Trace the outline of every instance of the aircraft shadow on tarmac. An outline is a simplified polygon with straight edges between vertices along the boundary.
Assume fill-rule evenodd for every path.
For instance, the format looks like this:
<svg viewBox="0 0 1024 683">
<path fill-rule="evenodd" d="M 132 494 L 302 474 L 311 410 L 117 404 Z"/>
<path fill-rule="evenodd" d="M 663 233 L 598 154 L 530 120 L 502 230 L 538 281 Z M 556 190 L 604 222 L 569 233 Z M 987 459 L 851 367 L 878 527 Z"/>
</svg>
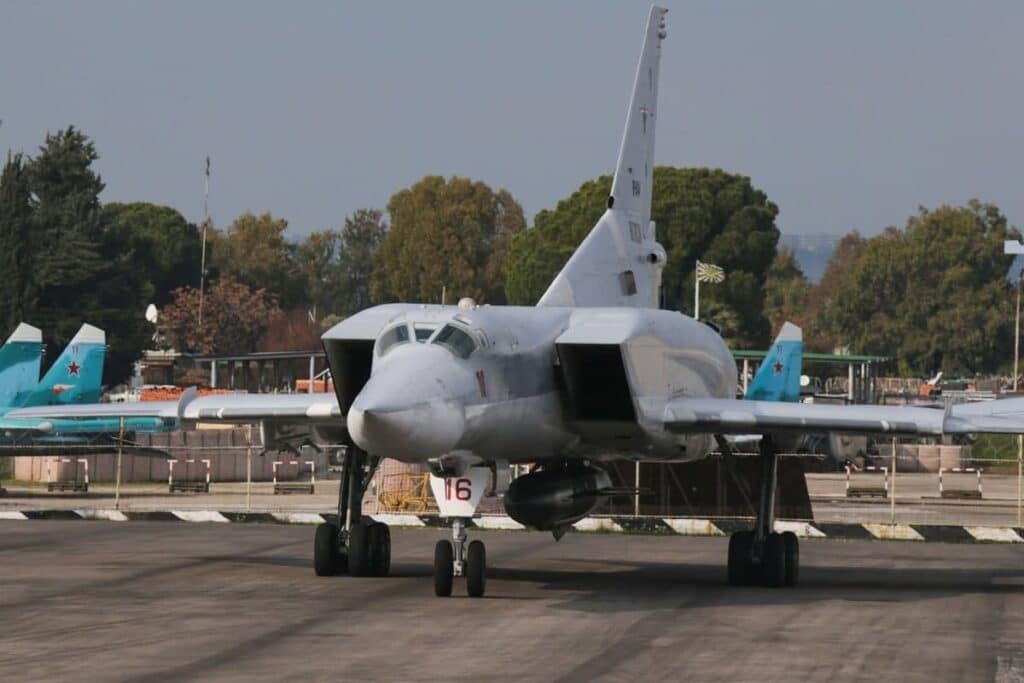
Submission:
<svg viewBox="0 0 1024 683">
<path fill-rule="evenodd" d="M 568 592 L 567 600 L 554 604 L 554 608 L 603 613 L 644 609 L 673 609 L 719 605 L 790 605 L 832 600 L 906 603 L 972 594 L 996 595 L 1020 593 L 1024 588 L 1024 569 L 992 568 L 944 568 L 907 566 L 887 568 L 804 564 L 799 586 L 793 588 L 735 587 L 727 584 L 724 569 L 718 564 L 639 562 L 566 557 L 538 563 L 595 567 L 600 569 L 488 567 L 489 590 L 486 599 L 547 600 L 553 596 L 546 591 Z M 390 577 L 376 579 L 341 577 L 324 581 L 383 581 L 414 578 L 423 579 L 426 592 L 432 577 L 431 565 L 398 562 L 392 565 Z M 297 568 L 312 571 L 312 564 L 306 557 L 226 556 L 222 560 L 234 563 Z M 520 586 L 503 590 L 502 584 L 527 584 L 533 588 Z M 534 596 L 529 595 L 532 589 L 540 591 Z"/>
</svg>

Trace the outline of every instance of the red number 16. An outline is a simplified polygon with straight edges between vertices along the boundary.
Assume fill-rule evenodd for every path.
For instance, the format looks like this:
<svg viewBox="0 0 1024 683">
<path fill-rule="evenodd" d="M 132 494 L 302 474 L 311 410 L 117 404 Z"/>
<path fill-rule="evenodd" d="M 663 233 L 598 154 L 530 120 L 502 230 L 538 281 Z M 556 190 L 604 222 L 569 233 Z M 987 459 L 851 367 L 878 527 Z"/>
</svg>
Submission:
<svg viewBox="0 0 1024 683">
<path fill-rule="evenodd" d="M 460 478 L 455 480 L 454 494 L 456 499 L 462 501 L 468 501 L 471 497 L 471 480 L 464 478 Z M 445 479 L 445 496 L 446 500 L 452 500 L 453 489 L 452 484 L 453 479 Z"/>
</svg>

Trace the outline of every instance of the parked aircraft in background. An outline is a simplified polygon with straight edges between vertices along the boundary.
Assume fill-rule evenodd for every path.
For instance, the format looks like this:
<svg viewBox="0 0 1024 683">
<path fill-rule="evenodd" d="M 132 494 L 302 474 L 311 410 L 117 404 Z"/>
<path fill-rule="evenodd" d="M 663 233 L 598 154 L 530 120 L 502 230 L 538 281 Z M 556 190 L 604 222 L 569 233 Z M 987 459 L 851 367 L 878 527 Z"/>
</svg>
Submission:
<svg viewBox="0 0 1024 683">
<path fill-rule="evenodd" d="M 101 434 L 117 434 L 122 426 L 119 417 L 101 417 L 73 420 L 17 416 L 19 409 L 91 404 L 99 400 L 106 348 L 105 332 L 85 323 L 40 380 L 42 337 L 39 329 L 22 322 L 0 350 L 0 446 L 76 444 Z M 171 426 L 166 420 L 144 417 L 125 421 L 127 431 L 161 430 Z M 12 448 L 3 455 L 33 455 L 32 451 L 19 452 Z"/>
<path fill-rule="evenodd" d="M 803 343 L 801 329 L 792 323 L 785 322 L 744 394 L 744 398 L 754 400 L 796 402 L 800 401 Z"/>
<path fill-rule="evenodd" d="M 39 382 L 43 347 L 41 330 L 25 323 L 20 323 L 0 349 L 0 410 L 10 407 L 24 405 L 29 395 L 37 386 Z"/>
<path fill-rule="evenodd" d="M 839 432 L 940 436 L 976 432 L 1018 433 L 1024 431 L 1024 401 L 1014 400 L 940 410 L 909 407 L 805 404 L 784 400 L 793 389 L 786 347 L 793 348 L 795 328 L 784 328 L 771 363 L 762 367 L 749 398 L 736 398 L 736 361 L 715 329 L 678 312 L 656 309 L 664 253 L 650 216 L 660 50 L 666 36 L 665 10 L 655 6 L 649 16 L 607 209 L 535 307 L 481 306 L 464 299 L 457 307 L 403 303 L 378 306 L 354 314 L 322 336 L 336 395 L 187 396 L 176 406 L 119 405 L 32 409 L 19 413 L 65 419 L 115 415 L 148 416 L 196 421 L 259 422 L 272 431 L 276 424 L 301 423 L 313 426 L 327 442 L 347 441 L 344 476 L 340 485 L 337 521 L 319 526 L 313 539 L 316 574 L 386 575 L 390 564 L 390 535 L 387 525 L 362 517 L 362 499 L 378 461 L 385 456 L 429 465 L 442 516 L 453 520 L 453 538 L 437 542 L 434 558 L 435 594 L 450 595 L 455 575 L 464 575 L 469 596 L 485 593 L 486 556 L 479 539 L 467 544 L 466 524 L 487 487 L 503 495 L 509 514 L 527 525 L 560 533 L 614 492 L 600 461 L 624 458 L 647 462 L 679 462 L 703 458 L 728 435 L 760 434 L 761 488 L 757 519 L 752 529 L 732 534 L 728 555 L 728 577 L 735 584 L 795 585 L 800 570 L 797 536 L 774 530 L 778 440 L 808 433 Z M 530 472 L 510 482 L 508 463 L 534 463 Z M 768 382 L 776 368 L 785 380 L 781 389 Z"/>
</svg>

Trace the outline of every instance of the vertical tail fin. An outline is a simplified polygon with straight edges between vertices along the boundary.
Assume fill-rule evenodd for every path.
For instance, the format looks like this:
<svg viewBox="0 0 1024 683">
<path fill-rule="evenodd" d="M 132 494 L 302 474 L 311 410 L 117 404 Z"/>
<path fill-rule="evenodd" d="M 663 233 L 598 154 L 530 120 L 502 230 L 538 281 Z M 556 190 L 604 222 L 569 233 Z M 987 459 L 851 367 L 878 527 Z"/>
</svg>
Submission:
<svg viewBox="0 0 1024 683">
<path fill-rule="evenodd" d="M 642 52 L 638 66 L 607 210 L 549 287 L 538 303 L 543 306 L 607 306 L 658 307 L 661 270 L 665 261 L 665 251 L 656 241 L 650 218 L 653 180 L 655 129 L 661 43 L 667 35 L 665 24 L 666 9 L 654 6 L 649 15 Z"/>
<path fill-rule="evenodd" d="M 37 385 L 39 381 L 43 343 L 40 329 L 21 322 L 0 349 L 0 408 L 17 407 Z"/>
<path fill-rule="evenodd" d="M 64 405 L 74 403 L 93 403 L 99 400 L 106 346 L 104 331 L 84 323 L 69 344 L 49 369 L 34 391 L 27 397 L 21 406 Z"/>
<path fill-rule="evenodd" d="M 803 349 L 802 330 L 794 324 L 786 322 L 783 326 L 749 386 L 745 396 L 745 399 L 787 402 L 797 402 L 800 397 L 800 379 L 802 371 L 802 353 Z"/>
</svg>

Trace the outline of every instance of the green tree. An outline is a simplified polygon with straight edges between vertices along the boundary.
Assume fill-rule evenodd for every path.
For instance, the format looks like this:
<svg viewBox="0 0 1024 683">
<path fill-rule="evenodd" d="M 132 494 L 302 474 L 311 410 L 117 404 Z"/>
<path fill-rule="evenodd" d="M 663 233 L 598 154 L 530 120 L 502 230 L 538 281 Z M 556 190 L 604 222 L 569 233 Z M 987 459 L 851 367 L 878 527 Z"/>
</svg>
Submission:
<svg viewBox="0 0 1024 683">
<path fill-rule="evenodd" d="M 783 247 L 778 250 L 766 277 L 765 286 L 765 312 L 774 333 L 787 321 L 805 327 L 804 317 L 806 313 L 810 286 L 796 259 L 795 252 L 792 248 Z"/>
<path fill-rule="evenodd" d="M 371 281 L 375 256 L 388 230 L 381 211 L 373 209 L 359 209 L 346 218 L 341 233 L 341 246 L 339 266 L 343 296 L 335 312 L 347 316 L 369 307 L 372 303 L 371 294 Z"/>
<path fill-rule="evenodd" d="M 127 376 L 142 347 L 149 341 L 151 327 L 144 319 L 144 311 L 153 293 L 146 274 L 136 267 L 131 245 L 104 230 L 99 195 L 105 185 L 91 166 L 98 157 L 93 142 L 73 126 L 54 134 L 48 134 L 38 154 L 24 165 L 31 192 L 32 223 L 31 256 L 34 283 L 31 309 L 25 310 L 25 317 L 43 329 L 44 337 L 51 349 L 58 349 L 69 341 L 83 321 L 110 331 L 104 376 L 107 383 L 121 381 Z"/>
<path fill-rule="evenodd" d="M 223 275 L 229 275 L 239 282 L 253 289 L 265 289 L 275 295 L 283 307 L 306 306 L 303 278 L 297 263 L 297 246 L 286 238 L 287 220 L 274 218 L 269 212 L 257 215 L 247 211 L 236 219 L 224 233 L 213 231 L 209 234 L 212 269 Z"/>
<path fill-rule="evenodd" d="M 35 284 L 32 263 L 32 241 L 33 233 L 31 192 L 22 154 L 9 155 L 0 177 L 0 274 L 0 329 L 11 330 L 20 322 L 26 319 L 27 312 L 33 309 Z"/>
<path fill-rule="evenodd" d="M 692 313 L 695 263 L 699 259 L 724 267 L 727 281 L 701 290 L 703 310 L 737 322 L 731 342 L 743 345 L 763 345 L 769 340 L 769 324 L 764 315 L 764 283 L 774 256 L 779 233 L 774 221 L 779 209 L 761 191 L 754 188 L 747 177 L 707 168 L 685 169 L 661 166 L 654 169 L 652 219 L 656 222 L 658 239 L 667 249 L 667 261 L 663 277 L 663 307 Z M 508 301 L 518 304 L 534 304 L 605 210 L 612 177 L 602 176 L 583 184 L 576 192 L 559 202 L 555 209 L 539 212 L 532 228 L 521 233 L 513 241 L 507 271 Z"/>
<path fill-rule="evenodd" d="M 250 353 L 255 350 L 260 339 L 271 322 L 279 313 L 274 296 L 265 289 L 254 290 L 228 276 L 223 276 L 211 284 L 205 293 L 203 323 L 198 322 L 199 290 L 193 287 L 179 288 L 173 292 L 171 300 L 161 311 L 160 328 L 176 350 L 205 354 L 221 355 Z"/>
<path fill-rule="evenodd" d="M 807 298 L 807 304 L 803 315 L 805 348 L 812 351 L 835 352 L 843 350 L 843 345 L 837 331 L 835 302 L 838 294 L 863 251 L 866 241 L 856 230 L 842 237 L 831 255 L 822 278 L 818 283 L 812 286 Z"/>
<path fill-rule="evenodd" d="M 153 289 L 153 303 L 161 307 L 169 301 L 172 290 L 188 285 L 197 285 L 199 281 L 201 247 L 198 227 L 188 222 L 176 209 L 146 202 L 105 204 L 102 208 L 101 220 L 105 235 L 132 251 L 134 267 L 145 273 Z"/>
<path fill-rule="evenodd" d="M 311 233 L 305 240 L 298 245 L 296 255 L 298 268 L 304 281 L 304 287 L 307 297 L 306 305 L 311 318 L 315 321 L 340 309 L 340 303 L 344 296 L 340 259 L 342 236 L 338 230 L 325 230 Z"/>
<path fill-rule="evenodd" d="M 995 372 L 1005 363 L 1012 340 L 1013 301 L 1012 286 L 1006 276 L 1014 257 L 1003 254 L 1003 241 L 1020 237 L 995 206 L 973 200 L 963 207 L 942 206 L 932 211 L 921 207 L 917 215 L 910 217 L 904 229 L 891 228 L 859 245 L 843 263 L 841 271 L 826 274 L 835 290 L 829 292 L 821 318 L 840 341 L 854 351 L 895 356 L 901 375 L 929 374 L 941 369 L 948 374 L 971 374 Z M 817 290 L 810 297 L 820 298 Z"/>
<path fill-rule="evenodd" d="M 72 126 L 63 131 L 47 135 L 38 155 L 28 161 L 25 168 L 33 197 L 33 267 L 38 295 L 32 314 L 33 322 L 42 328 L 48 342 L 59 345 L 69 341 L 81 323 L 100 304 L 94 286 L 103 265 L 97 242 L 100 236 L 100 193 L 105 186 L 91 167 L 97 157 L 93 142 Z"/>
<path fill-rule="evenodd" d="M 468 295 L 482 302 L 498 304 L 505 302 L 505 266 L 510 240 L 526 226 L 522 209 L 507 190 L 495 191 L 482 182 L 456 177 L 427 176 L 412 186 L 393 194 L 388 204 L 390 227 L 374 256 L 371 292 L 375 301 L 405 301 L 438 302 L 444 286 L 452 301 Z"/>
</svg>

